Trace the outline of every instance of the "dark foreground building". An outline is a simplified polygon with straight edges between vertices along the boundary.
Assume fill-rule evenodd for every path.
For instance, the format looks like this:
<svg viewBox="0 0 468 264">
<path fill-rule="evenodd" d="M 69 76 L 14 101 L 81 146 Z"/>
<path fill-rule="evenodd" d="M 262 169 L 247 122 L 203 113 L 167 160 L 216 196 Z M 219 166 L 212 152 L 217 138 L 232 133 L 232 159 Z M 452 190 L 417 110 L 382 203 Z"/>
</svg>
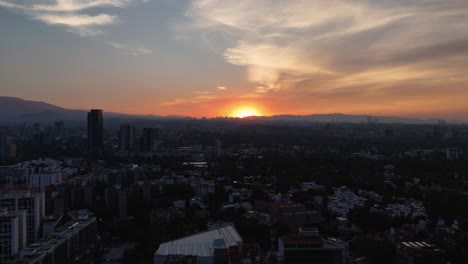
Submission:
<svg viewBox="0 0 468 264">
<path fill-rule="evenodd" d="M 80 210 L 78 211 L 72 211 L 68 213 L 71 220 L 58 228 L 46 236 L 35 242 L 30 244 L 27 248 L 23 249 L 20 254 L 5 263 L 24 264 L 45 264 L 68 263 L 71 259 L 75 260 L 79 259 L 82 252 L 91 246 L 96 239 L 97 229 L 96 219 L 94 215 L 87 210 Z"/>
<path fill-rule="evenodd" d="M 447 263 L 446 255 L 445 251 L 425 242 L 401 242 L 398 246 L 398 256 L 397 263 L 400 264 L 443 264 Z"/>
</svg>

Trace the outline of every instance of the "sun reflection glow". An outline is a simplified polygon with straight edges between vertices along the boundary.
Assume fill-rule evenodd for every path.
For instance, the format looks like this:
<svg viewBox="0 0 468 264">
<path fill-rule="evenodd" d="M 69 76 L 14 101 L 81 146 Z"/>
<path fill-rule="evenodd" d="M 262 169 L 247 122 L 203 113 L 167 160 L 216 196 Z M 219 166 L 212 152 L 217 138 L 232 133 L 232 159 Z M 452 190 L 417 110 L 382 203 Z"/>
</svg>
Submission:
<svg viewBox="0 0 468 264">
<path fill-rule="evenodd" d="M 231 116 L 236 117 L 242 118 L 252 116 L 260 116 L 261 114 L 259 110 L 253 107 L 239 107 L 232 112 Z"/>
</svg>

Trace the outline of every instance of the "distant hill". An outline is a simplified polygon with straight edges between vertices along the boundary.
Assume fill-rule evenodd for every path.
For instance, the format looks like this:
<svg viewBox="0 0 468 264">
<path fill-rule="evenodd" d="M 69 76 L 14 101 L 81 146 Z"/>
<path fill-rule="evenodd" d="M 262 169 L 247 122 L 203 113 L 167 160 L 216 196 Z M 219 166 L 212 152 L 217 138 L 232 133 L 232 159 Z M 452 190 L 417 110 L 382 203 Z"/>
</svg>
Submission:
<svg viewBox="0 0 468 264">
<path fill-rule="evenodd" d="M 83 120 L 85 117 L 85 110 L 71 110 L 43 102 L 31 101 L 13 97 L 0 97 L 0 119 L 4 121 L 27 121 L 31 120 L 38 121 L 67 120 Z"/>
<path fill-rule="evenodd" d="M 0 116 L 16 116 L 19 114 L 35 113 L 43 111 L 62 111 L 66 109 L 56 106 L 43 102 L 32 101 L 24 100 L 19 98 L 11 97 L 0 97 Z"/>
<path fill-rule="evenodd" d="M 64 121 L 77 121 L 84 122 L 86 119 L 86 114 L 89 110 L 75 110 L 67 109 L 44 102 L 31 101 L 13 97 L 4 97 L 0 96 L 0 121 L 11 122 L 38 122 L 63 120 Z M 350 115 L 339 113 L 332 114 L 293 115 L 278 115 L 267 117 L 250 117 L 247 119 L 263 121 L 287 121 L 315 122 L 338 123 L 403 123 L 410 124 L 433 123 L 437 123 L 439 119 L 420 119 L 385 116 L 355 115 Z M 145 115 L 132 115 L 109 112 L 105 112 L 105 117 L 118 122 L 125 120 L 140 119 L 186 119 L 186 116 L 179 116 L 173 115 L 169 116 Z M 456 121 L 449 121 L 452 123 L 460 123 Z"/>
<path fill-rule="evenodd" d="M 86 117 L 89 110 L 76 110 L 68 109 L 53 105 L 48 103 L 35 101 L 25 100 L 20 98 L 0 96 L 0 121 L 13 122 L 47 122 L 60 120 L 65 121 L 86 121 Z M 172 119 L 188 118 L 181 116 L 170 116 L 166 117 L 154 115 L 133 115 L 109 112 L 104 111 L 105 117 L 116 121 L 123 119 L 127 120 L 136 118 L 143 119 L 159 119 L 163 118 Z"/>
</svg>

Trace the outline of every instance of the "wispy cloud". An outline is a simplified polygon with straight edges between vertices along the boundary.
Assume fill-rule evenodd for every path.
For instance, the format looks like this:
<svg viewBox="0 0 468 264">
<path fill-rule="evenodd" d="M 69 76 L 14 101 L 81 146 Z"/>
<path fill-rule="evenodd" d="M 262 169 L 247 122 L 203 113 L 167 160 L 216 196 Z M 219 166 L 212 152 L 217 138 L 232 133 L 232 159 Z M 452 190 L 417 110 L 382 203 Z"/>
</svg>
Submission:
<svg viewBox="0 0 468 264">
<path fill-rule="evenodd" d="M 26 7 L 18 4 L 13 3 L 6 1 L 4 1 L 0 0 L 0 7 L 10 8 L 15 9 L 26 9 Z"/>
<path fill-rule="evenodd" d="M 37 3 L 39 1 L 28 0 L 19 2 L 10 0 L 8 1 L 0 0 L 0 7 L 6 8 L 23 14 L 34 20 L 37 20 L 50 25 L 58 25 L 66 27 L 69 31 L 84 36 L 93 36 L 103 33 L 101 27 L 108 25 L 118 23 L 118 17 L 102 11 L 103 7 L 112 8 L 123 8 L 137 1 L 138 0 L 48 0 Z M 95 11 L 99 9 L 100 13 L 96 14 Z"/>
<path fill-rule="evenodd" d="M 132 44 L 134 45 L 118 42 L 107 42 L 108 45 L 116 49 L 119 49 L 124 50 L 133 55 L 137 56 L 144 55 L 148 55 L 153 53 L 154 52 L 150 49 L 142 45 L 138 45 Z"/>
<path fill-rule="evenodd" d="M 154 52 L 150 49 L 145 47 L 132 47 L 134 48 L 129 48 L 129 53 L 136 56 L 144 55 L 148 55 L 153 53 Z"/>
<path fill-rule="evenodd" d="M 57 0 L 53 1 L 49 1 L 49 4 L 34 4 L 28 7 L 32 10 L 38 11 L 59 12 L 74 12 L 99 7 L 125 7 L 133 2 L 130 0 L 70 0 Z"/>
<path fill-rule="evenodd" d="M 224 86 L 218 86 L 217 89 L 220 90 L 227 90 L 228 88 Z"/>
<path fill-rule="evenodd" d="M 87 37 L 100 35 L 104 33 L 103 27 L 114 24 L 119 23 L 119 16 L 110 14 L 106 10 L 114 8 L 124 8 L 132 4 L 139 2 L 148 2 L 143 0 L 47 0 L 43 1 L 29 0 L 22 1 L 19 3 L 11 1 L 0 0 L 0 7 L 6 8 L 23 14 L 33 20 L 37 20 L 49 25 L 64 26 L 68 31 L 80 36 Z M 130 54 L 137 56 L 151 54 L 154 52 L 149 48 L 140 44 L 128 44 L 121 42 L 103 41 L 114 48 L 123 50 Z M 100 11 L 96 14 L 96 10 Z"/>
<path fill-rule="evenodd" d="M 91 26 L 113 24 L 117 17 L 105 14 L 102 14 L 94 16 L 84 15 L 57 15 L 45 14 L 43 15 L 38 15 L 33 18 L 39 20 L 49 24 L 54 24 L 63 25 L 71 27 L 87 27 Z"/>
<path fill-rule="evenodd" d="M 209 101 L 212 101 L 220 98 L 212 95 L 199 95 L 192 98 L 178 98 L 168 101 L 160 103 L 160 106 L 164 107 L 171 106 L 184 106 L 196 104 L 205 103 Z"/>
<path fill-rule="evenodd" d="M 186 14 L 191 23 L 184 26 L 187 32 L 208 32 L 219 37 L 228 36 L 229 40 L 224 48 L 223 57 L 226 62 L 247 67 L 249 80 L 261 84 L 254 92 L 258 94 L 266 94 L 270 92 L 290 90 L 302 95 L 307 94 L 333 93 L 338 94 L 346 91 L 356 93 L 374 93 L 379 89 L 391 90 L 396 95 L 405 87 L 431 87 L 435 80 L 445 79 L 447 86 L 457 85 L 461 79 L 468 81 L 468 76 L 463 74 L 466 69 L 468 58 L 468 19 L 468 2 L 464 0 L 416 0 L 408 1 L 378 0 L 374 1 L 322 0 L 313 1 L 307 0 L 276 1 L 262 0 L 228 1 L 198 0 L 193 2 Z M 389 98 L 398 99 L 397 95 Z"/>
</svg>

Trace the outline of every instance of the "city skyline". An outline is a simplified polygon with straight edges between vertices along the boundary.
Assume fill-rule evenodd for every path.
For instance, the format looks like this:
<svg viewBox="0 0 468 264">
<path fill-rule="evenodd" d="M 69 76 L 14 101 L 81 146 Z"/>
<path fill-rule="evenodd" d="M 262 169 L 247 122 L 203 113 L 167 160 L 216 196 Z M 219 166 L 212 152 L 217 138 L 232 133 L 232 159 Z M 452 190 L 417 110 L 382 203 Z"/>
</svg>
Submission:
<svg viewBox="0 0 468 264">
<path fill-rule="evenodd" d="M 46 102 L 72 109 L 102 108 L 106 111 L 133 114 L 220 116 L 333 113 L 360 114 L 429 118 L 436 117 L 465 120 L 468 113 L 466 105 L 468 77 L 466 73 L 468 52 L 468 2 L 459 0 L 441 1 L 289 1 L 285 2 L 257 1 L 228 2 L 205 0 L 201 1 L 133 0 L 18 1 L 0 0 L 0 33 L 3 37 L 0 49 L 0 75 L 2 95 Z"/>
</svg>

